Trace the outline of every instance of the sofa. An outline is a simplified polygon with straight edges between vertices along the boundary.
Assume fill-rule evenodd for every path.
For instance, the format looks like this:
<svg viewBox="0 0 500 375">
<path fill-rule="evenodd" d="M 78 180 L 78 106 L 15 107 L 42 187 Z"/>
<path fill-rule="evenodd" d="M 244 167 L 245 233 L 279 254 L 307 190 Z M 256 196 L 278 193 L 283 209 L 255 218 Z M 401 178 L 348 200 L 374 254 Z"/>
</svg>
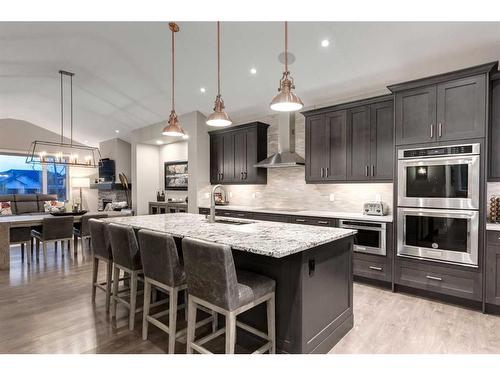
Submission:
<svg viewBox="0 0 500 375">
<path fill-rule="evenodd" d="M 0 202 L 11 201 L 11 209 L 13 215 L 29 215 L 40 214 L 46 212 L 44 207 L 45 201 L 53 201 L 57 200 L 57 195 L 53 194 L 5 194 L 0 196 Z"/>
</svg>

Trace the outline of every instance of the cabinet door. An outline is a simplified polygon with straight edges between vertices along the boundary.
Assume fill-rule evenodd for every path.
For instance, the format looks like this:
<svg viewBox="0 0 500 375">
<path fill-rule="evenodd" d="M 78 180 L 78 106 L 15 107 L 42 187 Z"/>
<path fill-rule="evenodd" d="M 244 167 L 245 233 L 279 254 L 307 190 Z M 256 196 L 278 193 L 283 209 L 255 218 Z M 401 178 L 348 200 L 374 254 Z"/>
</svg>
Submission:
<svg viewBox="0 0 500 375">
<path fill-rule="evenodd" d="M 392 100 L 385 102 L 378 103 L 370 105 L 370 120 L 371 142 L 371 158 L 370 175 L 373 180 L 393 180 L 394 141 L 393 104 Z"/>
<path fill-rule="evenodd" d="M 258 128 L 254 128 L 246 131 L 245 134 L 245 159 L 243 167 L 243 173 L 244 171 L 243 179 L 245 183 L 258 183 L 258 177 L 259 171 L 263 175 L 267 175 L 267 171 L 264 169 L 260 170 L 254 166 L 258 161 L 258 147 L 259 149 L 258 140 Z M 266 140 L 267 143 L 267 137 Z"/>
<path fill-rule="evenodd" d="M 486 126 L 486 80 L 485 75 L 479 75 L 440 84 L 437 87 L 437 140 L 458 140 L 485 136 Z"/>
<path fill-rule="evenodd" d="M 210 180 L 211 184 L 217 184 L 221 182 L 221 174 L 224 168 L 223 162 L 224 164 L 223 156 L 224 158 L 223 145 L 223 140 L 221 135 L 211 135 L 210 140 Z"/>
<path fill-rule="evenodd" d="M 326 114 L 325 119 L 327 134 L 327 162 L 325 174 L 325 179 L 329 181 L 345 181 L 347 173 L 347 117 L 345 109 Z"/>
<path fill-rule="evenodd" d="M 486 254 L 486 302 L 500 306 L 500 232 L 492 231 L 487 231 L 488 244 Z"/>
<path fill-rule="evenodd" d="M 370 158 L 371 152 L 370 114 L 370 110 L 368 106 L 362 106 L 347 110 L 349 139 L 348 143 L 347 172 L 347 179 L 351 181 L 364 180 L 369 180 L 371 173 L 371 162 Z"/>
<path fill-rule="evenodd" d="M 500 145 L 500 80 L 492 81 L 491 106 L 491 121 L 489 141 L 489 174 L 488 178 L 492 181 L 500 181 L 500 153 L 497 146 Z"/>
<path fill-rule="evenodd" d="M 324 115 L 320 115 L 316 116 L 313 116 L 306 119 L 306 165 L 305 169 L 306 177 L 306 181 L 320 181 L 324 179 L 327 163 L 329 150 L 328 139 L 328 133 Z"/>
<path fill-rule="evenodd" d="M 247 152 L 246 131 L 239 131 L 234 133 L 233 137 L 234 143 L 234 182 L 243 182 L 247 168 Z"/>
<path fill-rule="evenodd" d="M 223 161 L 222 163 L 223 167 L 221 173 L 221 183 L 232 183 L 235 179 L 235 165 L 234 160 L 235 156 L 234 149 L 234 134 L 231 132 L 222 134 L 223 150 Z"/>
<path fill-rule="evenodd" d="M 395 98 L 396 126 L 396 144 L 400 145 L 431 142 L 436 140 L 436 86 L 429 86 L 400 92 L 397 93 Z"/>
</svg>

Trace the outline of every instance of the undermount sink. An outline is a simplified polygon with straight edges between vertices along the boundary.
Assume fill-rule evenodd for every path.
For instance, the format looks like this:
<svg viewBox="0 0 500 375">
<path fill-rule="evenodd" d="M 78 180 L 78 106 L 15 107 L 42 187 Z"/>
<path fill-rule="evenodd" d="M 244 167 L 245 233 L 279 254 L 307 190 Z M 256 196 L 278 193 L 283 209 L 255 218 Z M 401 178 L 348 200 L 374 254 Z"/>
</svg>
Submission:
<svg viewBox="0 0 500 375">
<path fill-rule="evenodd" d="M 238 225 L 251 224 L 255 222 L 251 221 L 245 221 L 226 219 L 215 219 L 215 223 L 227 224 Z"/>
</svg>

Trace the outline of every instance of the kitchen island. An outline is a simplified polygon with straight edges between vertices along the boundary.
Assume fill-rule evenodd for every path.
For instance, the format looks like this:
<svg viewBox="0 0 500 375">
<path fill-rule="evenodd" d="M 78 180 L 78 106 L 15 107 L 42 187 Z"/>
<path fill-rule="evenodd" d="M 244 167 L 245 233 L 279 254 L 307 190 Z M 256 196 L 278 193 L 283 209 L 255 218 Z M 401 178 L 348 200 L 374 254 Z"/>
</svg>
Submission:
<svg viewBox="0 0 500 375">
<path fill-rule="evenodd" d="M 108 222 L 130 225 L 136 229 L 147 229 L 171 234 L 177 238 L 190 237 L 231 246 L 237 267 L 265 275 L 276 280 L 276 313 L 277 351 L 285 353 L 326 353 L 353 327 L 352 286 L 352 251 L 354 230 L 331 228 L 263 221 L 226 219 L 211 224 L 203 215 L 179 213 L 174 214 L 112 218 L 104 219 Z M 262 305 L 241 315 L 239 319 L 262 330 L 266 329 L 265 307 Z M 238 337 L 238 341 L 247 339 L 242 332 Z"/>
</svg>

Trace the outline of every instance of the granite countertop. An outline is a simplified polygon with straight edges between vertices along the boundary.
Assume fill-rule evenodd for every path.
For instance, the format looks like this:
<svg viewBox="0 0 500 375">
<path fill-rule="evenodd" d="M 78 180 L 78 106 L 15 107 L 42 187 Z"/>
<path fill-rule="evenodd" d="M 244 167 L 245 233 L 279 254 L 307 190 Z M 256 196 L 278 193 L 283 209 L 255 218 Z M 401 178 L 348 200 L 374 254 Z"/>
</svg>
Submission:
<svg viewBox="0 0 500 375">
<path fill-rule="evenodd" d="M 250 224 L 237 225 L 220 223 L 209 223 L 204 215 L 184 213 L 174 213 L 159 215 L 147 215 L 104 219 L 108 222 L 130 225 L 137 229 L 146 229 L 168 233 L 177 237 L 190 237 L 227 245 L 236 250 L 240 250 L 276 258 L 280 258 L 355 234 L 355 230 L 273 222 L 223 218 L 228 221 L 246 222 Z"/>
<path fill-rule="evenodd" d="M 281 214 L 285 215 L 306 216 L 314 217 L 333 218 L 343 219 L 362 220 L 374 222 L 386 222 L 390 223 L 393 222 L 393 215 L 378 216 L 364 215 L 363 213 L 351 212 L 326 211 L 324 210 L 302 210 L 298 209 L 276 208 L 255 207 L 232 205 L 218 205 L 215 209 L 222 210 L 227 210 L 242 211 L 264 213 Z M 200 208 L 210 208 L 208 205 L 201 205 Z"/>
<path fill-rule="evenodd" d="M 500 231 L 500 224 L 494 223 L 487 223 L 486 225 L 486 229 L 488 230 L 495 231 Z"/>
</svg>

